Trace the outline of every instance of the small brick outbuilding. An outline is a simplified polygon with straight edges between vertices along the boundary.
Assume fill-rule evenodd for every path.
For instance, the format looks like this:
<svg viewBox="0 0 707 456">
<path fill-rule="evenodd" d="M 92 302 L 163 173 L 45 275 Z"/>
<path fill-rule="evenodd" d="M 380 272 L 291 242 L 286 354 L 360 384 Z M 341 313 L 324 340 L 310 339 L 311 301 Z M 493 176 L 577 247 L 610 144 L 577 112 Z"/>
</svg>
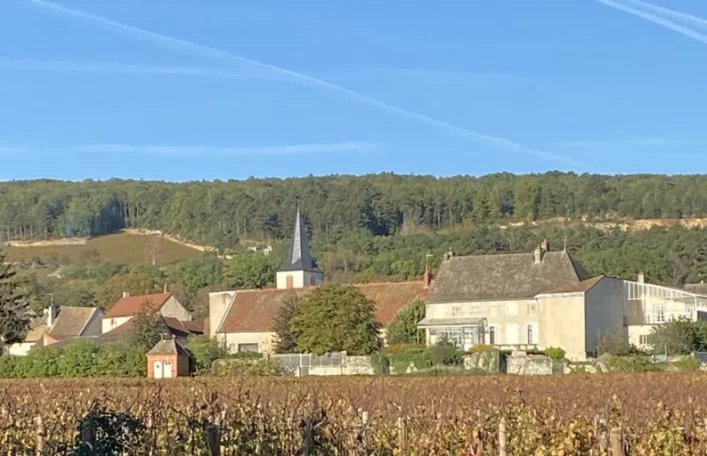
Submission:
<svg viewBox="0 0 707 456">
<path fill-rule="evenodd" d="M 178 342 L 173 338 L 160 341 L 146 354 L 147 362 L 147 374 L 148 378 L 155 379 L 185 377 L 190 375 L 190 353 Z"/>
</svg>

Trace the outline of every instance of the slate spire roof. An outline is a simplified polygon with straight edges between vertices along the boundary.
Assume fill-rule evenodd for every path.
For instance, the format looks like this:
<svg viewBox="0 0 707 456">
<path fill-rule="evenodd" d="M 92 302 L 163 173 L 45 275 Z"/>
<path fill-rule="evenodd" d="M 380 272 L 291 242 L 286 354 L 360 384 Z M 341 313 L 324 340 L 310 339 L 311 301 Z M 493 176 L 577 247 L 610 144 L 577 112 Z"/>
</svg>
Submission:
<svg viewBox="0 0 707 456">
<path fill-rule="evenodd" d="M 288 253 L 282 266 L 279 271 L 300 271 L 321 272 L 311 255 L 308 236 L 298 207 L 294 231 Z"/>
</svg>

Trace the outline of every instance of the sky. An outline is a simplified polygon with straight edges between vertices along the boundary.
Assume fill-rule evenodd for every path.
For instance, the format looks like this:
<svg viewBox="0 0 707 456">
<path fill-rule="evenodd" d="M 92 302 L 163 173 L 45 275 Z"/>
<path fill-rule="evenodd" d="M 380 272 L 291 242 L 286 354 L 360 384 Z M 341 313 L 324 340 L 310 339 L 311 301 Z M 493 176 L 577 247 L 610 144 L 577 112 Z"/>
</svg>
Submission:
<svg viewBox="0 0 707 456">
<path fill-rule="evenodd" d="M 408 0 L 339 2 L 319 1 L 145 0 L 0 0 L 0 180 L 47 178 L 73 180 L 123 178 L 178 181 L 390 172 L 443 176 L 480 175 L 499 172 L 532 173 L 554 170 L 609 174 L 650 173 L 687 174 L 707 172 L 707 2 L 700 0 L 450 0 L 439 2 Z"/>
</svg>

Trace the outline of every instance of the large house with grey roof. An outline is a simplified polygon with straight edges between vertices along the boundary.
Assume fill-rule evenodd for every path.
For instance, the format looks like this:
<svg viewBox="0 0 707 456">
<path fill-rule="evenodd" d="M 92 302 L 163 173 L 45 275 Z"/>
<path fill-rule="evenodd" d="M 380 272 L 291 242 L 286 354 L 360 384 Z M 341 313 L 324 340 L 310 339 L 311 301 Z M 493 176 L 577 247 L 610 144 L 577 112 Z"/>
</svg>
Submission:
<svg viewBox="0 0 707 456">
<path fill-rule="evenodd" d="M 296 216 L 294 232 L 287 254 L 282 266 L 277 272 L 277 287 L 272 289 L 237 290 L 210 294 L 210 302 L 208 327 L 210 336 L 217 338 L 225 344 L 231 352 L 270 352 L 274 350 L 276 335 L 273 330 L 275 320 L 285 298 L 292 293 L 302 296 L 311 292 L 323 283 L 324 275 L 312 257 L 308 238 L 299 209 Z M 428 271 L 422 280 L 403 282 L 393 282 L 362 284 L 356 285 L 364 294 L 376 304 L 376 316 L 383 329 L 381 335 L 385 337 L 386 329 L 393 321 L 400 310 L 416 299 L 427 299 L 432 275 Z"/>
<path fill-rule="evenodd" d="M 626 296 L 624 281 L 603 276 L 593 277 L 565 251 L 551 252 L 546 241 L 532 253 L 463 256 L 445 255 L 427 301 L 426 314 L 418 326 L 425 331 L 427 342 L 433 344 L 444 337 L 465 350 L 479 344 L 522 349 L 563 348 L 570 359 L 581 360 L 594 352 L 601 337 L 621 337 L 625 336 L 624 317 Z"/>
</svg>

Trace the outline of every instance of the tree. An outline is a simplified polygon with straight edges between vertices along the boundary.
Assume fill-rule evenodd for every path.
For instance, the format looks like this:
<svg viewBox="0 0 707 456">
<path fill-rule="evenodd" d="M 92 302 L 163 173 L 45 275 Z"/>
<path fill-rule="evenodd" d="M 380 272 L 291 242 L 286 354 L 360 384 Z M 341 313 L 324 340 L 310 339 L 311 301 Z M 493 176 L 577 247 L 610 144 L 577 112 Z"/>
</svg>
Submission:
<svg viewBox="0 0 707 456">
<path fill-rule="evenodd" d="M 5 263 L 5 254 L 0 251 L 0 341 L 3 345 L 7 345 L 17 342 L 22 341 L 27 333 L 30 321 L 28 300 L 27 296 L 22 293 L 21 284 L 16 272 L 11 265 Z"/>
<path fill-rule="evenodd" d="M 124 292 L 128 292 L 132 295 L 141 295 L 155 293 L 160 289 L 160 285 L 152 278 L 143 274 L 118 274 L 106 281 L 100 288 L 96 295 L 96 301 L 97 305 L 105 310 L 110 309 L 122 296 Z"/>
<path fill-rule="evenodd" d="M 145 310 L 132 318 L 133 332 L 130 339 L 131 343 L 142 347 L 146 350 L 150 349 L 160 341 L 165 335 L 169 334 L 169 329 L 158 309 L 154 311 Z"/>
<path fill-rule="evenodd" d="M 704 322 L 694 322 L 684 319 L 678 319 L 654 327 L 653 332 L 650 337 L 650 343 L 656 353 L 671 355 L 686 355 L 690 354 L 694 351 L 699 351 L 707 348 L 707 342 L 704 338 L 707 333 Z"/>
<path fill-rule="evenodd" d="M 240 289 L 264 288 L 274 283 L 275 279 L 275 269 L 273 266 L 271 257 L 260 254 L 252 253 L 245 253 L 237 256 L 226 264 L 223 274 L 223 283 L 233 288 Z"/>
<path fill-rule="evenodd" d="M 273 329 L 276 334 L 276 346 L 275 351 L 278 353 L 294 353 L 297 349 L 297 336 L 292 330 L 292 319 L 299 314 L 301 305 L 300 298 L 295 292 L 291 292 L 283 298 L 282 303 L 277 315 Z"/>
<path fill-rule="evenodd" d="M 199 374 L 211 372 L 212 363 L 221 358 L 225 358 L 228 354 L 226 347 L 215 339 L 210 338 L 205 335 L 197 335 L 188 337 L 188 348 L 192 355 L 196 366 L 196 372 Z"/>
<path fill-rule="evenodd" d="M 424 300 L 418 298 L 411 302 L 398 313 L 395 319 L 388 329 L 387 338 L 389 344 L 412 343 L 420 343 L 425 341 L 421 331 L 417 327 L 418 323 L 425 317 L 425 310 L 426 306 Z"/>
<path fill-rule="evenodd" d="M 381 326 L 376 322 L 375 303 L 366 297 L 356 286 L 329 284 L 317 289 L 302 300 L 299 313 L 292 320 L 291 330 L 298 338 L 297 347 L 300 352 L 311 353 L 318 355 L 343 350 L 352 355 L 366 355 L 374 352 L 380 348 L 379 330 Z"/>
</svg>

